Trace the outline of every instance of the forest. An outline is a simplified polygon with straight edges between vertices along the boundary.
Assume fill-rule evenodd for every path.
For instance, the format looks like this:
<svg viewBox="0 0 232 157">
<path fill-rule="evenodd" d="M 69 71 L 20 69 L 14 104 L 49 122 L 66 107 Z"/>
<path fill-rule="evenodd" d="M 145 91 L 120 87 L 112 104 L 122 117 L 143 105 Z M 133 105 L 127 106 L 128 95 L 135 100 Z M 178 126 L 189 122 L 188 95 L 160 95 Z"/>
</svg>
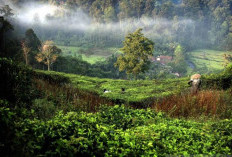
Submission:
<svg viewBox="0 0 232 157">
<path fill-rule="evenodd" d="M 231 0 L 172 0 L 165 1 L 163 0 L 124 0 L 120 1 L 114 0 L 90 0 L 80 1 L 78 0 L 56 1 L 49 0 L 49 4 L 53 4 L 58 7 L 55 14 L 49 13 L 45 16 L 48 21 L 48 30 L 46 31 L 38 26 L 34 26 L 37 34 L 43 39 L 52 39 L 63 45 L 82 46 L 121 46 L 125 33 L 133 31 L 139 27 L 143 27 L 145 35 L 146 35 L 157 43 L 157 51 L 161 51 L 163 53 L 170 53 L 171 44 L 178 43 L 185 47 L 188 50 L 199 48 L 216 48 L 228 50 L 231 50 L 231 7 Z M 28 24 L 36 24 L 43 23 L 43 19 L 38 16 L 34 16 L 33 19 L 28 19 Z M 25 8 L 26 1 L 14 1 L 15 4 Z M 74 17 L 77 15 L 81 17 L 78 18 Z M 28 7 L 34 7 L 28 4 Z M 63 29 L 67 23 L 66 29 Z M 64 23 L 57 23 L 60 21 Z"/>
<path fill-rule="evenodd" d="M 10 50 L 3 50 L 7 55 L 22 61 L 22 58 L 19 46 L 19 42 L 25 39 L 33 43 L 28 44 L 33 46 L 33 53 L 29 54 L 31 65 L 37 68 L 44 69 L 43 65 L 38 65 L 34 58 L 38 50 L 39 41 L 52 40 L 62 51 L 61 55 L 51 68 L 57 71 L 88 75 L 93 76 L 113 78 L 126 78 L 125 74 L 117 72 L 116 76 L 114 71 L 118 70 L 111 65 L 114 63 L 123 44 L 124 37 L 129 33 L 134 32 L 137 28 L 142 28 L 145 36 L 152 40 L 155 44 L 155 48 L 153 54 L 155 57 L 162 55 L 176 57 L 175 51 L 179 44 L 183 54 L 181 60 L 188 60 L 187 65 L 184 61 L 178 64 L 182 66 L 177 66 L 173 61 L 165 66 L 158 64 L 152 64 L 147 74 L 151 79 L 156 78 L 167 78 L 174 77 L 169 73 L 179 73 L 183 76 L 189 75 L 188 64 L 192 63 L 192 57 L 189 52 L 199 49 L 210 49 L 222 51 L 226 53 L 231 51 L 232 35 L 231 11 L 232 5 L 230 0 L 206 0 L 208 1 L 194 0 L 164 1 L 160 0 L 148 0 L 144 1 L 138 0 L 131 0 L 119 1 L 115 0 L 77 1 L 73 0 L 67 1 L 33 1 L 14 0 L 3 2 L 5 5 L 9 4 L 9 8 L 5 7 L 2 12 L 3 17 L 7 19 L 14 27 L 10 30 L 3 34 L 11 48 Z M 192 70 L 196 72 L 212 73 L 212 70 L 207 68 L 207 64 Z M 139 77 L 144 80 L 144 74 Z M 198 63 L 193 62 L 196 68 Z M 84 70 L 80 65 L 85 65 Z"/>
<path fill-rule="evenodd" d="M 232 6 L 232 0 L 0 0 L 0 153 L 2 157 L 23 156 L 127 156 L 227 156 L 232 156 Z M 196 91 L 194 81 L 198 80 Z M 193 79 L 194 74 L 200 77 Z"/>
</svg>

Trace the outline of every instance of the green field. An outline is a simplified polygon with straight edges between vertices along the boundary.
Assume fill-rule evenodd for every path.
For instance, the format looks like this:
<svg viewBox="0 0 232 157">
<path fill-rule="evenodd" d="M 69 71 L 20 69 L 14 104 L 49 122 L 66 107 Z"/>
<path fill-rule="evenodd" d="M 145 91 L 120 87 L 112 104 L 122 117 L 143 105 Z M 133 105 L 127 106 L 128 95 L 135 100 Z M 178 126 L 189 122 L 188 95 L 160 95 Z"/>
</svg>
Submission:
<svg viewBox="0 0 232 157">
<path fill-rule="evenodd" d="M 200 49 L 201 50 L 196 50 L 188 53 L 188 60 L 194 64 L 195 66 L 194 72 L 195 71 L 197 71 L 202 73 L 206 73 L 217 72 L 223 70 L 223 62 L 224 64 L 223 54 L 227 53 L 228 54 L 232 54 L 232 52 L 218 51 L 214 50 Z M 190 68 L 188 70 L 190 74 L 192 72 L 190 71 L 194 71 Z"/>
<path fill-rule="evenodd" d="M 174 94 L 177 94 L 184 90 L 188 88 L 188 78 L 175 79 L 155 80 L 140 80 L 134 81 L 126 80 L 104 79 L 99 79 L 101 78 L 83 76 L 72 74 L 63 73 L 55 72 L 40 71 L 40 72 L 51 75 L 61 75 L 67 77 L 71 80 L 72 86 L 77 88 L 80 89 L 91 92 L 95 92 L 99 95 L 103 97 L 108 98 L 112 100 L 120 100 L 124 102 L 141 102 L 152 99 L 155 100 Z M 108 93 L 106 93 L 102 92 L 105 89 L 112 91 Z M 121 92 L 121 88 L 125 88 L 125 92 Z"/>
<path fill-rule="evenodd" d="M 67 46 L 62 46 L 58 45 L 58 46 L 62 51 L 62 55 L 65 56 L 70 56 L 77 57 L 81 55 L 81 56 L 83 60 L 88 62 L 92 64 L 93 64 L 99 61 L 104 61 L 105 59 L 113 54 L 119 50 L 116 48 L 108 48 L 104 49 L 100 48 L 85 48 L 81 47 Z"/>
<path fill-rule="evenodd" d="M 158 106 L 168 106 L 165 114 L 158 108 L 145 108 L 150 106 L 148 105 L 142 107 L 147 109 L 136 109 L 126 104 L 113 105 L 112 101 L 108 104 L 100 100 L 103 97 L 111 99 L 117 99 L 133 101 L 139 101 L 138 105 L 143 105 L 148 98 L 157 99 L 173 94 L 184 92 L 187 87 L 187 78 L 159 80 L 140 80 L 134 81 L 124 80 L 102 79 L 71 74 L 29 69 L 27 66 L 5 59 L 0 59 L 0 70 L 3 80 L 1 84 L 1 88 L 5 89 L 0 98 L 0 111 L 1 137 L 0 146 L 2 154 L 9 154 L 9 156 L 124 156 L 128 157 L 133 156 L 156 156 L 160 157 L 171 156 L 223 156 L 232 154 L 232 120 L 231 89 L 227 91 L 201 91 L 197 94 L 179 95 L 171 97 L 172 99 L 164 99 L 165 103 L 162 103 Z M 217 84 L 224 83 L 228 88 L 228 83 L 232 84 L 231 68 L 228 68 L 224 75 L 217 75 L 210 80 Z M 201 80 L 208 85 L 211 75 L 204 75 Z M 112 92 L 103 94 L 104 87 Z M 126 88 L 125 94 L 120 91 L 122 87 Z M 174 118 L 174 111 L 179 118 Z M 170 106 L 170 102 L 175 106 Z"/>
</svg>

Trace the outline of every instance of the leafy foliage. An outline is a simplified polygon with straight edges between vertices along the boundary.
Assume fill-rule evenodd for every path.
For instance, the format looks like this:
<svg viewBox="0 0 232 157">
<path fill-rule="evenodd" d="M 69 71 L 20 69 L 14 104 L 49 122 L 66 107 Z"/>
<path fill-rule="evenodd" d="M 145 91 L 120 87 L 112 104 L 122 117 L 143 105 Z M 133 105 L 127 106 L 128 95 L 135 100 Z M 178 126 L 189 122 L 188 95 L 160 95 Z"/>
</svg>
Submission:
<svg viewBox="0 0 232 157">
<path fill-rule="evenodd" d="M 116 105 L 112 107 L 101 106 L 98 112 L 94 113 L 88 113 L 81 111 L 63 113 L 60 109 L 53 117 L 48 113 L 57 111 L 57 106 L 54 102 L 35 98 L 29 94 L 34 90 L 30 87 L 32 83 L 30 79 L 33 78 L 33 71 L 24 66 L 20 66 L 9 60 L 1 59 L 0 65 L 1 71 L 7 79 L 3 82 L 14 81 L 17 86 L 6 84 L 10 89 L 2 88 L 7 92 L 17 98 L 17 104 L 5 96 L 0 99 L 0 153 L 4 156 L 86 156 L 154 156 L 181 155 L 204 154 L 204 155 L 221 154 L 232 155 L 232 141 L 231 134 L 232 120 L 228 119 L 213 121 L 196 122 L 188 120 L 170 118 L 166 114 L 149 109 L 133 109 L 128 107 Z M 96 89 L 96 85 L 107 83 L 113 80 L 107 79 L 96 79 L 76 75 L 64 74 L 63 77 L 68 76 L 74 85 L 80 83 L 85 86 L 92 82 L 88 89 Z M 27 98 L 29 96 L 34 101 L 32 107 L 22 106 L 19 104 L 27 102 L 23 97 Z M 146 90 L 149 85 L 149 82 L 137 81 L 131 81 L 133 86 L 144 83 Z M 231 74 L 231 66 L 228 66 L 223 75 Z M 55 79 L 59 79 L 60 74 L 55 77 L 57 73 L 53 72 L 43 72 L 48 74 L 51 73 Z M 163 80 L 162 84 L 168 84 L 164 81 L 173 81 L 175 87 L 177 82 L 174 80 Z M 120 85 L 124 80 L 118 80 Z M 15 93 L 14 94 L 14 89 L 18 89 Z M 51 85 L 53 89 L 56 86 Z M 179 81 L 186 81 L 179 79 Z M 38 116 L 44 116 L 44 118 Z"/>
<path fill-rule="evenodd" d="M 97 113 L 94 114 L 81 112 L 80 113 L 70 112 L 66 114 L 59 112 L 55 117 L 50 120 L 44 121 L 40 121 L 36 119 L 28 119 L 20 120 L 11 126 L 15 128 L 16 132 L 12 142 L 12 148 L 19 147 L 23 154 L 57 156 L 101 156 L 137 156 L 141 155 L 148 156 L 165 156 L 169 154 L 176 155 L 205 154 L 203 155 L 220 154 L 231 154 L 231 133 L 230 129 L 232 124 L 232 120 L 223 120 L 219 122 L 215 122 L 199 123 L 185 120 L 171 119 L 162 114 L 149 110 L 134 110 L 126 108 L 123 106 L 116 106 L 112 107 L 105 107 Z M 13 113 L 6 108 L 5 109 L 1 108 L 1 115 L 5 114 L 9 115 Z M 5 124 L 9 118 L 5 117 L 2 124 Z M 122 121 L 118 120 L 122 117 Z M 17 151 L 13 149 L 12 152 Z"/>
<path fill-rule="evenodd" d="M 232 60 L 232 56 L 229 54 L 224 54 L 223 57 L 225 61 L 224 66 L 226 66 L 230 63 L 231 63 Z"/>
<path fill-rule="evenodd" d="M 59 75 L 55 73 L 45 73 L 41 71 L 38 71 L 38 70 L 32 74 L 36 77 L 34 78 L 36 78 L 47 81 L 48 82 L 52 84 L 61 84 L 70 83 L 70 79 L 67 77 L 60 75 Z"/>
<path fill-rule="evenodd" d="M 38 62 L 42 62 L 48 66 L 48 71 L 50 71 L 50 67 L 57 59 L 58 55 L 61 51 L 60 49 L 55 46 L 53 41 L 46 41 L 42 44 L 41 51 L 41 52 L 37 54 L 36 59 Z"/>
<path fill-rule="evenodd" d="M 26 29 L 25 36 L 25 41 L 28 47 L 34 51 L 39 51 L 39 49 L 41 46 L 41 42 L 38 38 L 33 29 L 28 29 L 27 31 Z"/>
<path fill-rule="evenodd" d="M 203 87 L 204 88 L 209 88 L 224 89 L 224 90 L 230 88 L 232 84 L 232 65 L 230 62 L 229 66 L 228 64 L 224 71 L 219 74 L 214 74 L 206 75 L 202 77 Z"/>
<path fill-rule="evenodd" d="M 138 29 L 133 33 L 128 34 L 125 39 L 124 43 L 124 47 L 120 50 L 123 52 L 123 55 L 118 57 L 117 61 L 114 65 L 119 67 L 119 71 L 123 71 L 125 70 L 127 74 L 132 74 L 135 76 L 139 74 L 141 72 L 146 72 L 144 71 L 148 70 L 149 60 L 149 56 L 150 58 L 153 54 L 154 47 L 154 43 L 143 35 L 141 31 L 142 31 L 142 29 Z"/>
<path fill-rule="evenodd" d="M 174 55 L 175 55 L 173 63 L 174 63 L 173 68 L 174 66 L 174 71 L 181 73 L 185 73 L 186 71 L 187 65 L 185 60 L 185 56 L 183 47 L 181 45 L 177 45 L 176 49 L 175 47 Z"/>
<path fill-rule="evenodd" d="M 63 76 L 69 78 L 73 87 L 86 91 L 96 93 L 102 97 L 108 98 L 115 101 L 117 103 L 128 103 L 136 105 L 141 106 L 141 102 L 147 105 L 153 100 L 157 100 L 163 97 L 171 95 L 180 93 L 185 90 L 186 90 L 188 86 L 187 82 L 188 78 L 175 79 L 155 80 L 136 80 L 132 81 L 126 80 L 101 79 L 100 78 L 83 76 L 56 72 L 50 71 L 52 72 L 38 71 L 42 73 L 49 75 L 51 74 L 57 76 Z M 110 93 L 104 93 L 102 90 L 107 89 L 111 91 Z M 125 92 L 122 92 L 122 88 L 125 88 Z"/>
<path fill-rule="evenodd" d="M 0 88 L 0 99 L 5 99 L 11 102 L 11 103 L 15 103 L 19 106 L 18 102 L 19 103 L 30 103 L 30 102 L 33 97 L 35 93 L 35 91 L 32 87 L 32 83 L 33 71 L 27 67 L 23 65 L 19 65 L 11 60 L 6 59 L 4 58 L 0 58 L 0 71 L 1 75 Z"/>
</svg>

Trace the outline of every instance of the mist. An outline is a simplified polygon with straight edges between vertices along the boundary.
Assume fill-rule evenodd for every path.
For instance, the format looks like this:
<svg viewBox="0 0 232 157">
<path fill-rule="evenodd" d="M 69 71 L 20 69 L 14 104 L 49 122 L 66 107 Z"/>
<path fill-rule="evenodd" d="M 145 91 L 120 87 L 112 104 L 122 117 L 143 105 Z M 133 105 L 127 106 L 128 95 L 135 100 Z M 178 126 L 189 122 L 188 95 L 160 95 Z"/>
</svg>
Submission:
<svg viewBox="0 0 232 157">
<path fill-rule="evenodd" d="M 96 36 L 105 36 L 105 41 L 110 40 L 111 42 L 118 41 L 114 45 L 119 45 L 123 41 L 126 34 L 133 32 L 138 28 L 142 28 L 145 35 L 154 41 L 163 42 L 161 43 L 179 42 L 186 40 L 184 36 L 186 36 L 190 43 L 192 39 L 200 43 L 204 43 L 206 41 L 201 41 L 201 39 L 197 39 L 195 34 L 196 30 L 195 25 L 197 24 L 194 20 L 178 17 L 180 18 L 174 18 L 174 20 L 169 20 L 164 18 L 152 17 L 154 18 L 149 17 L 133 18 L 121 20 L 117 22 L 112 22 L 98 23 L 87 14 L 79 8 L 73 10 L 69 9 L 64 5 L 57 5 L 34 2 L 23 3 L 21 6 L 17 6 L 5 0 L 2 4 L 5 5 L 9 5 L 14 11 L 14 20 L 20 25 L 25 28 L 33 28 L 37 34 L 42 40 L 53 39 L 55 34 L 57 36 L 57 31 L 61 31 L 67 33 L 70 39 L 74 35 L 79 35 L 80 33 L 84 33 L 88 41 L 91 42 L 90 40 L 104 40 L 101 38 L 96 38 Z M 178 33 L 184 31 L 185 35 Z M 52 31 L 53 35 L 46 35 L 51 34 Z M 181 37 L 181 39 L 175 39 Z"/>
<path fill-rule="evenodd" d="M 20 6 L 16 6 L 8 1 L 2 0 L 2 5 L 9 5 L 13 10 L 15 15 L 14 16 L 15 20 L 26 27 L 35 26 L 33 25 L 38 25 L 42 27 L 51 27 L 59 29 L 72 30 L 70 31 L 79 30 L 84 30 L 82 31 L 103 29 L 105 31 L 119 31 L 127 32 L 130 30 L 132 31 L 138 28 L 152 29 L 156 29 L 157 33 L 162 33 L 164 32 L 159 30 L 162 28 L 166 29 L 175 23 L 178 23 L 178 25 L 191 25 L 195 22 L 190 19 L 183 19 L 175 21 L 171 21 L 163 18 L 153 18 L 143 17 L 139 19 L 125 19 L 119 22 L 99 23 L 95 23 L 93 19 L 88 15 L 81 10 L 80 8 L 75 10 L 75 11 L 67 9 L 65 5 L 61 6 L 58 6 L 50 4 L 39 3 L 33 2 L 25 3 Z"/>
</svg>

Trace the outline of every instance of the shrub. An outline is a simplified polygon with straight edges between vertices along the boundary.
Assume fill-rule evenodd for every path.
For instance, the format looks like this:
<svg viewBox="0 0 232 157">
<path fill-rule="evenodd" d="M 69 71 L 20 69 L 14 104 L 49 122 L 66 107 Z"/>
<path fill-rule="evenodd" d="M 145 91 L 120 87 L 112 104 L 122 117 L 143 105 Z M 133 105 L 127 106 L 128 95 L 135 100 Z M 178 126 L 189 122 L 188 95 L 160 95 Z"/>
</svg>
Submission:
<svg viewBox="0 0 232 157">
<path fill-rule="evenodd" d="M 225 90 L 230 88 L 232 84 L 232 64 L 229 64 L 222 73 L 216 74 L 206 75 L 202 76 L 202 84 L 203 88 L 210 88 L 221 89 Z"/>
<path fill-rule="evenodd" d="M 53 102 L 51 101 L 49 101 L 45 99 L 35 99 L 32 104 L 31 109 L 35 110 L 34 111 L 35 116 L 34 114 L 34 116 L 39 118 L 40 119 L 46 119 L 52 117 L 55 113 L 55 112 L 57 109 Z"/>
<path fill-rule="evenodd" d="M 24 103 L 30 105 L 31 101 L 35 95 L 35 89 L 32 88 L 32 73 L 33 73 L 31 69 L 30 69 L 24 65 L 16 63 L 11 60 L 6 59 L 4 58 L 0 58 L 0 73 L 1 77 L 0 84 L 0 99 L 5 99 L 14 104 L 20 105 L 20 103 Z"/>
<path fill-rule="evenodd" d="M 61 84 L 70 83 L 70 82 L 69 78 L 61 75 L 56 74 L 52 72 L 49 72 L 45 73 L 41 71 L 37 70 L 38 71 L 34 71 L 33 75 L 36 77 L 34 78 L 41 79 L 50 83 L 51 84 Z"/>
<path fill-rule="evenodd" d="M 170 154 L 175 155 L 190 155 L 202 154 L 206 155 L 219 154 L 217 153 L 232 155 L 231 136 L 232 120 L 226 120 L 215 122 L 198 123 L 196 122 L 169 118 L 160 113 L 149 110 L 135 110 L 129 109 L 123 106 L 116 106 L 114 107 L 102 107 L 101 111 L 97 113 L 73 112 L 66 113 L 60 112 L 50 120 L 42 121 L 35 119 L 22 119 L 19 121 L 15 122 L 15 137 L 12 143 L 12 148 L 17 148 L 22 151 L 22 154 L 30 156 L 143 156 L 166 156 Z M 126 118 L 131 119 L 140 117 L 139 121 L 133 123 L 126 121 Z M 10 112 L 5 110 L 0 110 L 0 115 Z M 123 118 L 121 122 L 119 118 Z M 9 115 L 7 119 L 10 119 Z"/>
</svg>

